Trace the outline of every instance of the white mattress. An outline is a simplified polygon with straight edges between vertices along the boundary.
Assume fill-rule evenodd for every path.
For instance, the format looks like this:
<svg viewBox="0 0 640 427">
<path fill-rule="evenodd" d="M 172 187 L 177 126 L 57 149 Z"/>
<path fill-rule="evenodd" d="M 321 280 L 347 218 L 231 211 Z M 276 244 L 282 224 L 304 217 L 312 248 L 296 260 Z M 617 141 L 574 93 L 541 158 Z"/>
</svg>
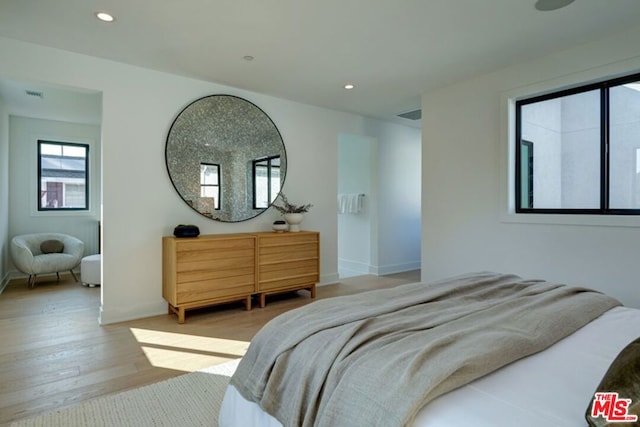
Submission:
<svg viewBox="0 0 640 427">
<path fill-rule="evenodd" d="M 560 427 L 587 426 L 584 414 L 602 377 L 615 357 L 627 344 L 640 336 L 640 310 L 622 307 L 617 307 L 546 350 L 513 363 L 495 372 L 437 398 L 423 408 L 416 417 L 414 427 L 460 427 L 471 426 L 510 427 L 515 425 L 522 427 L 556 426 Z M 226 392 L 220 412 L 219 423 L 220 427 L 283 427 L 278 421 L 263 411 L 257 404 L 246 400 L 230 385 Z"/>
</svg>

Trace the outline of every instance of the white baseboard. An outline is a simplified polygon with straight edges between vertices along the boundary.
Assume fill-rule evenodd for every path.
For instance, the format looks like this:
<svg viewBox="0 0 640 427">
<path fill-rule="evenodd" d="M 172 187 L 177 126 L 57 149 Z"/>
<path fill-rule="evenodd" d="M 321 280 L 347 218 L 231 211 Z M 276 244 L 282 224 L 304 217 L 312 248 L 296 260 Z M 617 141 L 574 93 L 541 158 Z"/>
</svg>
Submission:
<svg viewBox="0 0 640 427">
<path fill-rule="evenodd" d="M 2 294 L 2 293 L 8 284 L 10 280 L 10 277 L 8 273 L 2 278 L 2 280 L 0 283 L 0 294 Z"/>
<path fill-rule="evenodd" d="M 10 281 L 17 280 L 23 280 L 26 286 L 28 279 L 29 275 L 20 272 L 19 270 L 8 271 L 0 284 L 0 294 L 4 290 Z M 71 276 L 68 270 L 63 272 L 59 272 L 60 276 L 66 275 Z M 56 273 L 48 273 L 39 275 L 37 277 L 48 276 L 52 276 Z M 75 272 L 77 278 L 81 277 L 80 276 L 80 271 L 74 269 L 74 274 Z"/>
<path fill-rule="evenodd" d="M 371 266 L 365 263 L 357 261 L 353 261 L 345 259 L 338 259 L 338 271 L 340 277 L 345 277 L 361 275 L 371 274 Z"/>
<path fill-rule="evenodd" d="M 336 284 L 334 283 L 338 282 L 339 277 L 337 273 L 334 273 L 330 274 L 320 275 L 320 282 L 316 285 L 321 286 L 332 284 Z"/>
<path fill-rule="evenodd" d="M 167 314 L 167 302 L 161 298 L 160 300 L 150 303 L 127 307 L 124 307 L 120 305 L 114 309 L 105 310 L 103 305 L 100 308 L 100 312 L 98 321 L 100 325 L 104 325 L 126 321 Z"/>
<path fill-rule="evenodd" d="M 338 260 L 339 271 L 347 273 L 345 276 L 350 276 L 371 274 L 379 276 L 416 270 L 421 268 L 421 261 L 417 261 L 406 263 L 392 265 L 378 266 L 369 265 L 364 263 L 351 261 L 342 259 Z"/>
<path fill-rule="evenodd" d="M 154 302 L 127 307 L 119 306 L 117 308 L 106 310 L 101 306 L 98 320 L 100 325 L 104 325 L 154 316 L 162 315 L 167 313 L 167 303 L 163 298 Z M 417 262 L 384 267 L 382 274 L 389 274 L 420 269 L 420 262 Z M 339 279 L 339 275 L 335 273 L 321 275 L 318 286 L 321 286 L 338 283 Z M 369 271 L 365 271 L 360 274 L 377 274 Z"/>
<path fill-rule="evenodd" d="M 155 302 L 127 307 L 119 306 L 113 309 L 104 310 L 104 306 L 100 306 L 100 312 L 98 321 L 100 325 L 104 325 L 155 316 L 167 314 L 167 303 L 163 298 Z M 338 273 L 321 275 L 318 286 L 334 284 L 338 281 Z"/>
<path fill-rule="evenodd" d="M 386 275 L 416 270 L 421 268 L 421 263 L 419 260 L 414 262 L 391 265 L 381 266 L 377 267 L 375 272 L 372 272 L 372 274 L 382 275 Z"/>
</svg>

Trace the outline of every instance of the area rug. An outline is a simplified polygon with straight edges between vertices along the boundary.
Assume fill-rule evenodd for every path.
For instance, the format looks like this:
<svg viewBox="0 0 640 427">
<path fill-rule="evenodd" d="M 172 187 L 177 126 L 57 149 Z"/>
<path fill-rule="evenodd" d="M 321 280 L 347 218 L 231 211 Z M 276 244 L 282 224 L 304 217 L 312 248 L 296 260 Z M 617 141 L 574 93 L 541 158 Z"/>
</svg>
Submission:
<svg viewBox="0 0 640 427">
<path fill-rule="evenodd" d="M 182 375 L 171 379 L 135 389 L 86 401 L 69 407 L 45 413 L 35 417 L 13 422 L 9 427 L 121 427 L 134 426 L 138 427 L 181 426 L 189 427 L 204 426 L 217 426 L 218 413 L 229 379 L 239 363 L 239 359 L 199 371 Z"/>
</svg>

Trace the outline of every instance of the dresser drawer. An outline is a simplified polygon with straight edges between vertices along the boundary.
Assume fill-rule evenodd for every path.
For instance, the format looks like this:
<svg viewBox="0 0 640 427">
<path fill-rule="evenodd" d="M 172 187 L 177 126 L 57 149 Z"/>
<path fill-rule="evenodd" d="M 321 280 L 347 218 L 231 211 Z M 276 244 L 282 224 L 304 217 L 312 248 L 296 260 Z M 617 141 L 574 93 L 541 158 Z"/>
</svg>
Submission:
<svg viewBox="0 0 640 427">
<path fill-rule="evenodd" d="M 242 298 L 247 295 L 251 295 L 255 290 L 255 277 L 251 271 L 251 274 L 234 276 L 225 278 L 189 282 L 180 284 L 177 294 L 177 303 L 181 304 L 214 299 L 232 297 L 236 295 Z"/>
<path fill-rule="evenodd" d="M 183 324 L 186 310 L 222 303 L 243 300 L 248 311 L 251 307 L 251 297 L 257 290 L 256 237 L 251 234 L 231 234 L 229 235 L 206 235 L 193 238 L 178 238 L 167 236 L 163 238 L 163 296 L 169 304 L 169 312 L 178 314 L 178 322 Z"/>
<path fill-rule="evenodd" d="M 259 250 L 259 257 L 261 265 L 273 263 L 284 262 L 295 260 L 314 259 L 318 259 L 318 248 L 317 243 L 299 243 L 280 247 L 276 246 L 260 247 Z"/>
<path fill-rule="evenodd" d="M 265 305 L 265 295 L 282 292 L 303 289 L 309 290 L 312 297 L 315 297 L 315 287 L 319 279 L 319 232 L 293 232 L 291 233 L 258 235 L 258 287 L 261 308 Z"/>
<path fill-rule="evenodd" d="M 261 264 L 259 271 L 259 282 L 295 277 L 304 276 L 312 276 L 317 278 L 318 268 L 318 264 L 317 259 L 304 259 L 295 261 L 267 264 Z"/>
</svg>

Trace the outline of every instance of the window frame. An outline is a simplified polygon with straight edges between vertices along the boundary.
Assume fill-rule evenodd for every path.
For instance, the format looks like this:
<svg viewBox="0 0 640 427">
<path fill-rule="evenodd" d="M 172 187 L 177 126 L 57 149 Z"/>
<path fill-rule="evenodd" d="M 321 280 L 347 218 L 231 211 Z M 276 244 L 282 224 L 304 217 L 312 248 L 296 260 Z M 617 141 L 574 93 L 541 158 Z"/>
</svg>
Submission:
<svg viewBox="0 0 640 427">
<path fill-rule="evenodd" d="M 90 144 L 78 142 L 69 142 L 57 141 L 46 139 L 37 139 L 37 152 L 36 156 L 37 166 L 36 204 L 36 212 L 90 212 Z M 75 207 L 52 207 L 42 206 L 42 144 L 64 146 L 81 147 L 85 149 L 84 185 L 85 185 L 84 197 L 85 207 L 81 208 Z"/>
<path fill-rule="evenodd" d="M 611 208 L 609 202 L 610 191 L 609 187 L 610 181 L 610 115 L 609 90 L 613 87 L 621 86 L 629 83 L 640 82 L 640 73 L 632 74 L 588 84 L 579 85 L 571 88 L 553 91 L 540 95 L 515 99 L 515 167 L 514 172 L 515 214 L 552 214 L 601 215 L 605 216 L 624 215 L 640 215 L 640 208 L 634 209 Z M 552 99 L 560 98 L 599 89 L 600 95 L 600 202 L 599 208 L 592 209 L 586 208 L 521 208 L 522 193 L 521 180 L 522 176 L 521 153 L 521 145 L 526 142 L 531 142 L 522 139 L 522 133 L 521 114 L 522 106 Z"/>
<path fill-rule="evenodd" d="M 215 167 L 217 170 L 218 184 L 204 184 L 200 181 L 200 193 L 202 196 L 203 188 L 213 187 L 217 189 L 218 198 L 214 200 L 214 211 L 219 211 L 221 208 L 221 196 L 222 198 L 221 189 L 221 179 L 222 181 L 221 172 L 221 167 L 219 163 L 200 162 L 200 166 Z"/>
<path fill-rule="evenodd" d="M 275 159 L 279 159 L 281 163 L 281 155 L 275 155 L 273 156 L 269 156 L 253 160 L 252 163 L 252 176 L 253 190 L 252 205 L 253 209 L 259 210 L 263 210 L 268 209 L 272 202 L 269 200 L 266 207 L 257 207 L 257 183 L 256 168 L 258 164 L 267 161 L 267 194 L 269 198 L 271 194 L 271 172 L 273 167 L 271 162 Z M 276 167 L 281 170 L 281 165 Z"/>
</svg>

